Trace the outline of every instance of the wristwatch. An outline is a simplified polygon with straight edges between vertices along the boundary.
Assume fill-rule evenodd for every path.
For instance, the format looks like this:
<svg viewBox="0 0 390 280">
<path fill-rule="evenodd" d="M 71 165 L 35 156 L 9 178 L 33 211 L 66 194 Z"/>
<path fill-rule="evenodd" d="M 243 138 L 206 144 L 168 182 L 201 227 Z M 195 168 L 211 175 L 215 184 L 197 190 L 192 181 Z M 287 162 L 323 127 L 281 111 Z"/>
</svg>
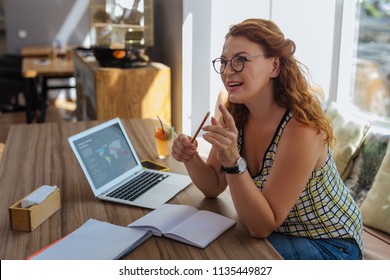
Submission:
<svg viewBox="0 0 390 280">
<path fill-rule="evenodd" d="M 224 172 L 228 174 L 240 174 L 246 171 L 247 169 L 247 163 L 245 159 L 241 157 L 237 160 L 237 161 L 235 166 L 231 167 L 225 167 L 222 165 L 221 164 L 220 172 Z"/>
</svg>

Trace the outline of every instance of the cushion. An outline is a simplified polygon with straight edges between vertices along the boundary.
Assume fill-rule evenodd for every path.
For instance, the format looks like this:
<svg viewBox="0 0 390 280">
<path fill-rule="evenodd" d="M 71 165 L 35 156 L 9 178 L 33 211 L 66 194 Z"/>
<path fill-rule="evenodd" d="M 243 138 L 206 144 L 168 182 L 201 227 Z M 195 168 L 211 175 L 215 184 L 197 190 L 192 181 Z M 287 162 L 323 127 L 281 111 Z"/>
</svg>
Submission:
<svg viewBox="0 0 390 280">
<path fill-rule="evenodd" d="M 367 193 L 371 188 L 378 170 L 386 152 L 390 135 L 382 133 L 378 131 L 371 131 L 371 128 L 355 160 L 354 161 L 352 170 L 349 176 L 345 182 L 357 204 L 360 206 L 365 198 Z"/>
<path fill-rule="evenodd" d="M 327 110 L 327 114 L 333 126 L 333 131 L 336 141 L 336 143 L 333 152 L 333 156 L 338 170 L 343 180 L 346 180 L 352 168 L 353 160 L 355 157 L 366 136 L 371 123 L 349 112 L 343 111 L 332 102 Z"/>
<path fill-rule="evenodd" d="M 377 174 L 373 183 L 372 188 L 368 191 L 366 199 L 363 202 L 361 206 L 361 210 L 363 218 L 363 223 L 366 225 L 385 232 L 390 234 L 390 182 L 390 145 L 388 145 L 386 153 L 384 158 L 380 166 Z"/>
</svg>

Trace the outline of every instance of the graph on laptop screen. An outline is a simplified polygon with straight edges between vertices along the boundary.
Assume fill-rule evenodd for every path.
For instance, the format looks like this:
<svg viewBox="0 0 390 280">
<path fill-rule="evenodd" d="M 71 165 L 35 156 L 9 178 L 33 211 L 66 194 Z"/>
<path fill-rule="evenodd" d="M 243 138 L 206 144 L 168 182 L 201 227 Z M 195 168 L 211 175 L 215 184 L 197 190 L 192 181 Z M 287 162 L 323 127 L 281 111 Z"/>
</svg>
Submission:
<svg viewBox="0 0 390 280">
<path fill-rule="evenodd" d="M 136 166 L 136 161 L 134 156 L 132 153 L 118 124 L 115 124 L 75 141 L 75 146 L 78 151 L 93 182 L 97 189 L 101 187 L 113 179 L 126 172 Z"/>
</svg>

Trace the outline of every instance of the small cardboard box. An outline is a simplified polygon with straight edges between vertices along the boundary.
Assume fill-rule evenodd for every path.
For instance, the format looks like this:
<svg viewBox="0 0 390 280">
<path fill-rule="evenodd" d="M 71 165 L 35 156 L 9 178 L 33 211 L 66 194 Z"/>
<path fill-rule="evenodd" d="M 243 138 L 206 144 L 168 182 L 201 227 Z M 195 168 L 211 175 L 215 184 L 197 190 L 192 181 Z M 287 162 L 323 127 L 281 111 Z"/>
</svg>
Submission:
<svg viewBox="0 0 390 280">
<path fill-rule="evenodd" d="M 58 210 L 61 208 L 60 192 L 59 188 L 56 188 L 44 201 L 39 204 L 36 204 L 28 208 L 21 208 L 21 203 L 22 199 L 10 207 L 9 208 L 10 224 L 12 230 L 29 231 L 33 231 L 42 223 Z"/>
</svg>

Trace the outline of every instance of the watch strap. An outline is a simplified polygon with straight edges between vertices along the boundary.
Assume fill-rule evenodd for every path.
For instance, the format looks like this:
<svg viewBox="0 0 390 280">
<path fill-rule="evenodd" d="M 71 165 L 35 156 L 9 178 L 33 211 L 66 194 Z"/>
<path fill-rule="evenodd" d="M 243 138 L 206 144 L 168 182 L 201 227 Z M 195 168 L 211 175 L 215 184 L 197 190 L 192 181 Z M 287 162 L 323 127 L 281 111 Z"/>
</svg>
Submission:
<svg viewBox="0 0 390 280">
<path fill-rule="evenodd" d="M 226 172 L 224 173 L 231 174 L 240 174 L 246 171 L 247 167 L 247 164 L 244 158 L 240 157 L 236 162 L 236 165 L 231 167 L 225 167 L 222 165 L 221 164 L 220 171 L 221 173 Z"/>
</svg>

